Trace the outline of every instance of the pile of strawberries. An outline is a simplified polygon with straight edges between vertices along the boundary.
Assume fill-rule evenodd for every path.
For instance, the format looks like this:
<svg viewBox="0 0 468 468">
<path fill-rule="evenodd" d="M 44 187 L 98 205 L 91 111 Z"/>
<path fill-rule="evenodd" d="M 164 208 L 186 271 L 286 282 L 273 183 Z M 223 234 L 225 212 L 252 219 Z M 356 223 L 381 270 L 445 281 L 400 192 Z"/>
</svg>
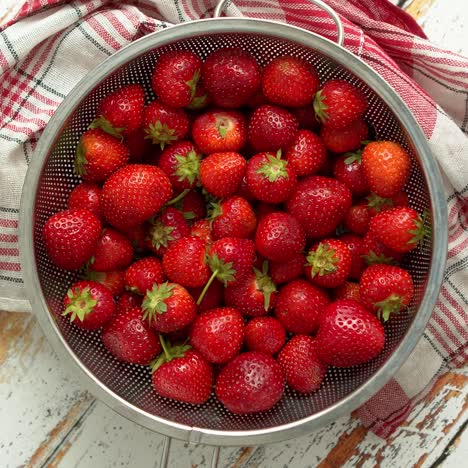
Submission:
<svg viewBox="0 0 468 468">
<path fill-rule="evenodd" d="M 407 308 L 413 297 L 413 282 L 409 273 L 399 265 L 405 253 L 414 249 L 426 238 L 425 216 L 410 208 L 404 187 L 410 175 L 411 159 L 399 143 L 373 140 L 364 117 L 369 104 L 360 89 L 342 79 L 321 83 L 314 66 L 291 56 L 280 56 L 262 68 L 249 53 L 232 47 L 215 51 L 203 61 L 191 51 L 170 52 L 158 58 L 151 80 L 156 99 L 149 101 L 141 85 L 131 83 L 109 94 L 100 102 L 95 119 L 81 138 L 76 151 L 75 170 L 83 180 L 70 193 L 67 209 L 51 216 L 44 226 L 43 239 L 50 261 L 63 270 L 80 270 L 83 279 L 71 285 L 65 297 L 63 313 L 80 329 L 99 330 L 104 347 L 119 360 L 152 368 L 152 383 L 158 395 L 193 404 L 204 404 L 213 394 L 229 411 L 242 414 L 268 410 L 280 400 L 287 386 L 305 394 L 319 389 L 329 366 L 352 367 L 376 358 L 386 344 L 383 322 Z"/>
</svg>

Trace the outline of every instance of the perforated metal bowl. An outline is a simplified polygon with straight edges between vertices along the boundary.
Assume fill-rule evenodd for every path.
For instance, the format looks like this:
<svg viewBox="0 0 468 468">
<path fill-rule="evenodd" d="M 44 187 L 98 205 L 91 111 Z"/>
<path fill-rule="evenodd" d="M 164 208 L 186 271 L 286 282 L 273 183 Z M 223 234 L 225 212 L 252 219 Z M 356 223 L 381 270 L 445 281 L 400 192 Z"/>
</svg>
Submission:
<svg viewBox="0 0 468 468">
<path fill-rule="evenodd" d="M 94 117 L 98 103 L 106 94 L 127 83 L 141 83 L 150 99 L 154 97 L 150 80 L 152 68 L 160 56 L 169 50 L 190 49 L 204 58 L 219 47 L 234 46 L 248 50 L 262 66 L 276 56 L 287 54 L 302 58 L 314 64 L 323 81 L 332 78 L 345 78 L 363 90 L 371 104 L 365 118 L 374 125 L 377 138 L 398 141 L 409 151 L 413 159 L 413 170 L 407 186 L 411 205 L 419 211 L 429 210 L 432 226 L 446 226 L 446 207 L 441 188 L 440 175 L 423 134 L 409 110 L 387 83 L 360 60 L 338 45 L 317 35 L 292 26 L 269 21 L 240 18 L 204 19 L 176 26 L 140 39 L 108 59 L 76 86 L 53 116 L 42 137 L 28 171 L 22 198 L 20 231 L 21 253 L 25 284 L 34 310 L 48 338 L 70 371 L 79 376 L 94 395 L 126 417 L 157 432 L 187 441 L 217 445 L 250 445 L 280 441 L 306 433 L 351 411 L 363 403 L 387 381 L 403 363 L 421 336 L 433 309 L 442 279 L 447 243 L 446 230 L 432 229 L 433 236 L 425 246 L 409 255 L 406 265 L 415 280 L 415 295 L 409 310 L 385 325 L 387 341 L 383 352 L 371 362 L 349 369 L 330 369 L 322 387 L 312 395 L 302 395 L 288 389 L 283 399 L 272 410 L 259 414 L 241 416 L 230 413 L 213 397 L 203 406 L 192 406 L 159 397 L 152 389 L 149 369 L 120 362 L 107 353 L 100 341 L 98 332 L 83 332 L 61 317 L 62 299 L 71 282 L 77 279 L 76 274 L 59 270 L 47 259 L 41 234 L 44 223 L 52 214 L 65 208 L 68 194 L 79 181 L 73 171 L 74 151 L 80 137 Z"/>
</svg>

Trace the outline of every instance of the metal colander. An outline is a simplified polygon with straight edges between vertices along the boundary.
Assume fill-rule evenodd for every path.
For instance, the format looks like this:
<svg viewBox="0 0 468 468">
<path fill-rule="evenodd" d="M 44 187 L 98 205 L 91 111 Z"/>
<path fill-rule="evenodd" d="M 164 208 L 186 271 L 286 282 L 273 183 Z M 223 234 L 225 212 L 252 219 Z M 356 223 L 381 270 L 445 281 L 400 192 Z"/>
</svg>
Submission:
<svg viewBox="0 0 468 468">
<path fill-rule="evenodd" d="M 330 369 L 321 389 L 309 396 L 288 389 L 280 403 L 267 412 L 244 416 L 231 414 L 213 397 L 203 406 L 192 406 L 159 397 L 152 389 L 149 368 L 119 362 L 108 353 L 101 343 L 98 332 L 84 332 L 70 324 L 68 318 L 61 318 L 62 299 L 71 282 L 78 278 L 77 273 L 60 271 L 48 260 L 41 235 L 44 223 L 52 214 L 65 208 L 69 193 L 79 181 L 73 170 L 75 148 L 81 135 L 95 116 L 98 103 L 105 95 L 127 83 L 139 83 L 144 86 L 149 100 L 155 98 L 151 86 L 151 72 L 159 57 L 170 50 L 190 49 L 203 58 L 220 47 L 240 47 L 249 51 L 262 66 L 276 56 L 287 54 L 304 59 L 315 65 L 322 81 L 332 78 L 344 78 L 362 89 L 371 104 L 365 118 L 372 123 L 376 138 L 397 141 L 409 151 L 413 159 L 412 175 L 407 186 L 411 205 L 420 212 L 427 209 L 433 226 L 446 226 L 446 207 L 441 188 L 440 176 L 425 139 L 409 110 L 385 81 L 360 60 L 335 43 L 298 28 L 269 21 L 240 18 L 205 19 L 176 26 L 140 39 L 114 55 L 81 81 L 60 106 L 44 132 L 28 172 L 22 199 L 20 231 L 23 270 L 33 309 L 49 339 L 72 372 L 80 375 L 91 392 L 124 416 L 157 432 L 191 442 L 218 445 L 249 445 L 279 441 L 303 434 L 356 408 L 378 390 L 403 363 L 421 336 L 434 306 L 442 279 L 447 243 L 445 231 L 433 229 L 433 238 L 408 256 L 406 264 L 415 281 L 415 296 L 408 310 L 385 324 L 387 341 L 383 352 L 371 362 L 349 369 Z"/>
</svg>

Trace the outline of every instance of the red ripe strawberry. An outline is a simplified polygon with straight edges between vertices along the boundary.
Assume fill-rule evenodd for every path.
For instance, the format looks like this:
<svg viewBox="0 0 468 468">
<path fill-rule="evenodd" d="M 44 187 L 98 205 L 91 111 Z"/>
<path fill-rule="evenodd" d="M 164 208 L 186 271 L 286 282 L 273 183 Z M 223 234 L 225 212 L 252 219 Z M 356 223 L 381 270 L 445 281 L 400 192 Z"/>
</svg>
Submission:
<svg viewBox="0 0 468 468">
<path fill-rule="evenodd" d="M 102 233 L 96 245 L 94 255 L 90 262 L 92 269 L 98 272 L 102 272 L 125 269 L 131 262 L 133 257 L 133 248 L 131 242 L 122 234 L 110 228 L 105 228 Z"/>
<path fill-rule="evenodd" d="M 124 143 L 127 147 L 129 151 L 129 157 L 132 162 L 138 162 L 143 160 L 150 155 L 150 154 L 154 149 L 152 142 L 145 138 L 146 134 L 143 128 L 140 127 L 136 130 L 130 134 L 125 137 Z"/>
<path fill-rule="evenodd" d="M 96 129 L 87 130 L 81 137 L 76 150 L 75 165 L 75 172 L 85 180 L 91 182 L 101 182 L 106 180 L 109 176 L 128 162 L 129 158 L 129 151 L 127 147 L 116 138 L 112 136 L 97 127 Z"/>
<path fill-rule="evenodd" d="M 101 189 L 96 183 L 88 182 L 83 182 L 74 187 L 69 196 L 67 206 L 69 210 L 74 209 L 86 209 L 90 211 L 102 221 L 102 215 L 100 207 L 100 201 Z"/>
<path fill-rule="evenodd" d="M 189 337 L 191 345 L 209 362 L 219 364 L 223 364 L 229 361 L 240 352 L 243 343 L 244 335 L 244 320 L 239 311 L 233 308 L 223 307 L 209 310 L 198 316 L 192 324 Z"/>
<path fill-rule="evenodd" d="M 351 299 L 334 301 L 324 310 L 316 338 L 316 351 L 320 360 L 329 365 L 337 367 L 350 367 L 370 361 L 382 351 L 385 341 L 384 329 L 380 321 L 361 304 Z"/>
<path fill-rule="evenodd" d="M 264 262 L 262 270 L 255 268 L 244 277 L 241 281 L 237 281 L 236 283 L 225 288 L 224 293 L 224 297 L 226 305 L 237 308 L 244 316 L 250 317 L 266 315 L 275 305 L 277 295 L 276 291 L 276 287 L 268 275 L 268 263 Z"/>
<path fill-rule="evenodd" d="M 226 108 L 239 108 L 246 104 L 250 98 L 256 94 L 260 87 L 261 81 L 261 74 L 259 66 L 253 57 L 247 52 L 239 48 L 223 48 L 217 50 L 209 55 L 204 62 L 202 70 L 202 78 L 204 86 L 213 100 L 215 105 Z"/>
<path fill-rule="evenodd" d="M 87 330 L 96 330 L 108 322 L 113 315 L 116 309 L 114 300 L 112 294 L 108 288 L 98 282 L 87 280 L 74 283 L 68 290 L 64 300 L 64 307 L 63 316 L 69 315 L 70 321 L 80 328 Z"/>
<path fill-rule="evenodd" d="M 191 51 L 183 50 L 169 51 L 159 57 L 152 74 L 152 86 L 155 93 L 162 102 L 167 105 L 176 108 L 187 106 L 192 100 L 195 95 L 197 84 L 200 78 L 202 63 L 201 59 Z"/>
<path fill-rule="evenodd" d="M 195 144 L 203 154 L 208 154 L 220 152 L 237 152 L 244 146 L 247 136 L 247 127 L 245 117 L 240 112 L 219 110 L 217 111 L 210 111 L 197 117 L 193 123 L 192 128 L 192 137 Z"/>
<path fill-rule="evenodd" d="M 284 345 L 286 338 L 286 332 L 282 324 L 278 320 L 273 317 L 268 316 L 266 317 L 256 317 L 249 321 L 245 327 L 245 346 L 251 351 L 257 351 L 273 355 L 279 352 Z"/>
<path fill-rule="evenodd" d="M 216 197 L 222 198 L 226 198 L 235 194 L 241 183 L 245 173 L 247 163 L 243 156 L 234 152 L 223 152 L 221 153 L 212 153 L 201 162 L 200 173 L 200 181 L 205 190 Z"/>
<path fill-rule="evenodd" d="M 213 235 L 216 240 L 225 237 L 249 238 L 254 234 L 257 222 L 254 210 L 247 200 L 237 196 L 234 196 L 218 203 L 212 204 L 213 209 L 211 214 Z"/>
<path fill-rule="evenodd" d="M 170 281 L 180 284 L 185 287 L 200 287 L 205 285 L 210 277 L 210 269 L 205 258 L 207 243 L 203 240 L 194 236 L 188 236 L 174 242 L 168 249 L 163 257 L 163 267 L 166 274 Z"/>
<path fill-rule="evenodd" d="M 288 148 L 285 154 L 285 158 L 293 169 L 297 176 L 305 176 L 313 174 L 319 171 L 324 164 L 327 156 L 325 147 L 320 137 L 314 133 L 308 130 L 298 130 L 292 143 Z"/>
<path fill-rule="evenodd" d="M 346 127 L 356 120 L 362 117 L 368 106 L 367 100 L 361 91 L 353 85 L 344 80 L 337 79 L 327 81 L 316 94 L 314 100 L 314 106 L 316 118 L 323 124 L 333 128 L 341 128 Z"/>
<path fill-rule="evenodd" d="M 309 393 L 317 390 L 321 385 L 328 370 L 328 366 L 320 361 L 317 354 L 316 347 L 316 340 L 310 336 L 302 335 L 296 335 L 287 343 L 278 356 L 278 362 L 282 369 L 285 376 L 286 382 L 290 388 L 302 393 Z"/>
<path fill-rule="evenodd" d="M 275 314 L 278 319 L 283 325 L 287 331 L 296 334 L 308 334 L 315 333 L 318 328 L 321 314 L 323 309 L 329 302 L 328 294 L 325 291 L 303 279 L 297 279 L 286 284 L 279 292 L 275 308 Z"/>
<path fill-rule="evenodd" d="M 255 151 L 260 152 L 271 151 L 275 152 L 281 149 L 285 150 L 293 143 L 298 127 L 297 119 L 288 111 L 280 107 L 269 105 L 264 105 L 259 107 L 255 110 L 250 118 L 248 125 L 248 138 L 251 145 Z"/>
<path fill-rule="evenodd" d="M 287 211 L 299 221 L 304 229 L 307 237 L 312 239 L 324 237 L 334 231 L 352 205 L 352 196 L 351 192 L 347 186 L 341 182 L 334 179 L 322 176 L 310 176 L 298 182 L 296 189 L 286 204 Z"/>
<path fill-rule="evenodd" d="M 224 287 L 222 283 L 216 280 L 211 283 L 202 300 L 198 305 L 198 311 L 201 313 L 206 311 L 210 309 L 221 307 L 223 303 L 224 293 Z M 190 288 L 188 289 L 191 295 L 196 299 L 198 299 L 202 292 L 204 288 L 202 286 L 198 288 Z"/>
<path fill-rule="evenodd" d="M 300 277 L 302 275 L 304 266 L 306 263 L 305 256 L 302 254 L 296 254 L 287 262 L 270 262 L 270 275 L 275 285 L 286 283 Z"/>
<path fill-rule="evenodd" d="M 206 216 L 206 211 L 205 200 L 201 193 L 197 191 L 191 190 L 181 199 L 173 205 L 183 214 L 184 218 L 193 222 L 200 220 Z"/>
<path fill-rule="evenodd" d="M 118 359 L 125 362 L 141 365 L 148 365 L 161 351 L 161 347 L 158 338 L 154 331 L 142 318 L 142 313 L 139 307 L 121 308 L 120 310 L 104 328 L 101 333 L 101 340 L 108 351 Z"/>
<path fill-rule="evenodd" d="M 360 289 L 359 283 L 352 282 L 347 280 L 345 283 L 338 287 L 333 290 L 333 296 L 334 300 L 345 299 L 352 299 L 358 302 L 361 302 L 360 297 L 359 289 Z"/>
<path fill-rule="evenodd" d="M 330 151 L 337 154 L 358 150 L 361 146 L 362 142 L 368 140 L 369 136 L 369 133 L 367 125 L 364 120 L 360 119 L 355 120 L 347 126 L 342 128 L 334 128 L 327 125 L 321 126 L 320 135 L 326 148 Z"/>
<path fill-rule="evenodd" d="M 86 275 L 86 279 L 97 282 L 103 285 L 108 288 L 111 293 L 113 297 L 120 296 L 124 291 L 125 284 L 124 281 L 125 271 L 116 271 L 98 272 L 91 270 L 89 270 Z"/>
<path fill-rule="evenodd" d="M 290 56 L 281 56 L 273 59 L 264 69 L 262 80 L 262 91 L 266 98 L 273 103 L 284 106 L 291 107 L 300 107 L 311 103 L 320 85 L 320 80 L 314 67 L 305 61 L 301 59 Z"/>
<path fill-rule="evenodd" d="M 293 169 L 290 166 L 287 161 L 281 158 L 281 151 L 279 150 L 276 155 L 267 152 L 255 154 L 248 162 L 246 175 L 248 184 L 251 191 L 258 200 L 270 203 L 279 203 L 287 200 L 296 187 L 297 179 Z"/>
<path fill-rule="evenodd" d="M 403 256 L 402 254 L 394 251 L 383 244 L 371 230 L 364 236 L 363 249 L 363 257 L 367 265 L 380 264 L 394 264 L 400 262 Z"/>
<path fill-rule="evenodd" d="M 139 295 L 129 292 L 124 292 L 119 298 L 116 305 L 116 314 L 125 313 L 136 308 L 140 310 L 143 298 L 143 297 Z M 139 312 L 140 317 L 142 316 L 141 309 Z"/>
<path fill-rule="evenodd" d="M 203 84 L 199 81 L 196 87 L 194 96 L 190 102 L 186 107 L 187 109 L 195 111 L 203 109 L 207 107 L 211 104 L 211 99 L 206 90 Z"/>
<path fill-rule="evenodd" d="M 402 268 L 396 266 L 380 264 L 369 266 L 364 272 L 360 281 L 360 297 L 363 304 L 385 321 L 389 319 L 392 313 L 397 313 L 409 305 L 414 295 L 414 285 L 410 274 Z"/>
<path fill-rule="evenodd" d="M 305 233 L 299 222 L 292 215 L 282 212 L 276 212 L 263 217 L 259 223 L 255 235 L 255 243 L 257 251 L 267 259 L 278 262 L 287 262 L 297 254 L 302 252 L 306 243 Z"/>
<path fill-rule="evenodd" d="M 402 190 L 398 192 L 394 195 L 388 198 L 384 198 L 377 195 L 378 194 L 372 193 L 366 197 L 367 207 L 369 211 L 369 215 L 372 217 L 379 213 L 383 211 L 390 210 L 396 207 L 405 207 L 409 206 L 409 200 L 408 196 L 406 192 Z"/>
<path fill-rule="evenodd" d="M 46 251 L 50 259 L 57 267 L 67 270 L 75 270 L 81 268 L 92 256 L 101 232 L 101 224 L 99 220 L 93 213 L 86 209 L 75 209 L 71 210 L 65 210 L 51 216 L 46 222 L 43 229 L 42 235 Z"/>
<path fill-rule="evenodd" d="M 309 280 L 313 283 L 326 288 L 334 288 L 344 283 L 349 276 L 351 268 L 351 260 L 352 262 L 351 252 L 346 243 L 337 239 L 325 239 L 311 247 L 307 257 L 307 263 L 305 272 Z"/>
<path fill-rule="evenodd" d="M 411 168 L 411 160 L 409 154 L 397 143 L 389 141 L 377 141 L 367 144 L 362 153 L 362 167 L 364 174 L 368 181 L 371 190 L 381 197 L 389 198 L 402 190 L 409 177 Z"/>
<path fill-rule="evenodd" d="M 183 139 L 189 131 L 189 121 L 185 112 L 181 109 L 175 109 L 155 100 L 146 106 L 144 112 L 143 127 L 146 134 L 146 138 L 151 139 L 152 143 L 159 145 L 162 150 L 166 144 L 171 144 L 175 141 Z"/>
<path fill-rule="evenodd" d="M 356 280 L 359 280 L 366 266 L 365 262 L 363 258 L 364 252 L 364 243 L 362 238 L 356 235 L 348 233 L 344 233 L 339 239 L 347 245 L 350 251 L 351 255 L 351 266 L 349 274 L 349 278 Z"/>
<path fill-rule="evenodd" d="M 148 320 L 151 326 L 156 330 L 163 333 L 168 333 L 182 329 L 191 323 L 196 318 L 196 307 L 195 300 L 185 288 L 178 284 L 166 282 L 161 284 L 155 284 L 151 289 L 146 291 L 142 306 L 144 320 Z"/>
<path fill-rule="evenodd" d="M 351 206 L 344 218 L 343 223 L 344 227 L 353 233 L 363 236 L 366 234 L 369 229 L 369 225 L 371 217 L 367 205 L 366 200 L 359 202 L 355 205 Z"/>
<path fill-rule="evenodd" d="M 176 142 L 164 150 L 159 159 L 158 165 L 167 175 L 174 189 L 179 190 L 191 189 L 196 187 L 199 179 L 200 161 L 202 156 L 194 145 L 190 141 L 184 140 Z"/>
<path fill-rule="evenodd" d="M 207 245 L 210 245 L 215 241 L 211 227 L 211 222 L 207 219 L 203 219 L 198 221 L 197 221 L 192 225 L 191 230 L 191 236 L 199 237 L 200 239 L 204 240 Z"/>
<path fill-rule="evenodd" d="M 291 113 L 295 116 L 299 124 L 299 129 L 305 129 L 309 130 L 313 132 L 318 132 L 319 128 L 319 124 L 315 116 L 315 112 L 312 104 L 305 106 L 291 109 Z"/>
<path fill-rule="evenodd" d="M 349 187 L 349 188 L 355 196 L 362 196 L 369 193 L 369 186 L 366 178 L 365 178 L 361 163 L 361 157 L 359 152 L 354 153 L 349 153 L 336 157 L 333 168 L 334 177 Z"/>
<path fill-rule="evenodd" d="M 130 164 L 115 172 L 104 184 L 101 195 L 101 206 L 105 219 L 113 226 L 123 231 L 142 223 L 158 212 L 171 197 L 172 189 L 169 179 L 163 171 L 157 167 L 140 164 Z"/>
<path fill-rule="evenodd" d="M 145 295 L 147 291 L 152 289 L 155 284 L 160 284 L 165 282 L 166 278 L 163 270 L 161 261 L 154 257 L 147 257 L 136 261 L 125 270 L 125 287 L 134 293 L 138 294 Z"/>
<path fill-rule="evenodd" d="M 237 356 L 222 369 L 216 382 L 215 390 L 218 400 L 230 411 L 236 414 L 247 414 L 265 411 L 273 407 L 281 398 L 284 392 L 285 380 L 281 368 L 272 356 L 254 351 L 250 351 Z"/>
<path fill-rule="evenodd" d="M 145 97 L 145 93 L 143 87 L 137 84 L 130 84 L 120 88 L 105 96 L 99 104 L 98 111 L 99 117 L 91 124 L 90 128 L 99 128 L 113 136 L 118 138 L 124 135 L 129 135 L 136 131 L 141 125 L 142 121 Z"/>
<path fill-rule="evenodd" d="M 428 229 L 425 225 L 425 220 L 426 216 L 422 216 L 414 209 L 407 207 L 399 207 L 391 210 L 382 212 L 373 217 L 370 223 L 370 228 L 377 238 L 387 247 L 397 252 L 404 253 L 408 252 L 414 249 L 423 242 L 428 233 Z"/>
<path fill-rule="evenodd" d="M 152 379 L 153 387 L 158 394 L 164 397 L 192 404 L 203 404 L 208 400 L 211 394 L 213 383 L 213 371 L 212 367 L 201 355 L 201 354 L 187 345 L 171 346 L 165 343 L 162 337 L 160 338 L 164 351 L 152 366 L 153 370 Z"/>
<path fill-rule="evenodd" d="M 160 256 L 164 255 L 170 245 L 174 242 L 182 238 L 190 235 L 191 229 L 182 213 L 173 207 L 168 207 L 150 224 L 146 241 L 146 246 L 155 253 Z"/>
</svg>

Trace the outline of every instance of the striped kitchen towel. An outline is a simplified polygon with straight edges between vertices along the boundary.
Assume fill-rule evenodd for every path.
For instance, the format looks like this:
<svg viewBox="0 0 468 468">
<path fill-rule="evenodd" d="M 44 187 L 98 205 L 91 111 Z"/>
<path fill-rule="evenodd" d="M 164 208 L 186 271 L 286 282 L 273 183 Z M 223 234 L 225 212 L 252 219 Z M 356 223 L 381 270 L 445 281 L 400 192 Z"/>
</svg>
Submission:
<svg viewBox="0 0 468 468">
<path fill-rule="evenodd" d="M 468 59 L 432 45 L 412 18 L 385 0 L 326 0 L 340 14 L 345 28 L 345 47 L 365 61 L 390 83 L 410 107 L 426 136 L 443 173 L 444 187 L 449 213 L 449 252 L 444 284 L 434 313 L 423 337 L 410 357 L 386 386 L 357 412 L 365 424 L 383 438 L 393 431 L 427 390 L 434 378 L 449 367 L 466 363 L 468 335 L 468 249 L 467 215 L 468 209 Z M 0 140 L 0 310 L 25 310 L 29 307 L 26 300 L 18 254 L 18 211 L 23 178 L 41 132 L 59 104 L 73 87 L 86 73 L 122 47 L 143 35 L 169 27 L 175 23 L 212 16 L 216 0 L 76 0 L 72 2 L 57 0 L 26 0 L 13 19 L 0 29 L 1 112 Z M 331 39 L 335 39 L 335 26 L 327 15 L 305 0 L 234 0 L 227 9 L 227 15 L 266 18 L 284 22 L 317 32 Z"/>
</svg>

